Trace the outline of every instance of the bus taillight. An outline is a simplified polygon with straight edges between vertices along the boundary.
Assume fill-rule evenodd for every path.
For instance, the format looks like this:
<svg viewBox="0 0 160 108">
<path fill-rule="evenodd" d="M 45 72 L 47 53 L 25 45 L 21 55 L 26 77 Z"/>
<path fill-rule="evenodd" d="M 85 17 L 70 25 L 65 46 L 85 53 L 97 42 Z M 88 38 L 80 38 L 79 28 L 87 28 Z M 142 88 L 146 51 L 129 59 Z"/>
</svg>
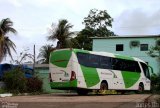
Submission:
<svg viewBox="0 0 160 108">
<path fill-rule="evenodd" d="M 71 71 L 71 76 L 70 81 L 77 79 L 76 78 L 76 73 L 73 71 Z"/>
</svg>

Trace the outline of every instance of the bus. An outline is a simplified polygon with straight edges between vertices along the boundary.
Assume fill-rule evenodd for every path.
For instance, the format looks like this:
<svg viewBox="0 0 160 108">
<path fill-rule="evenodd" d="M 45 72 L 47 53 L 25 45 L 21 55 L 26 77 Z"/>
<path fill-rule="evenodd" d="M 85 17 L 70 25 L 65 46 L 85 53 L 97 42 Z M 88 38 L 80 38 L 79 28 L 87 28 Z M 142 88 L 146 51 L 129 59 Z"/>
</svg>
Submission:
<svg viewBox="0 0 160 108">
<path fill-rule="evenodd" d="M 89 91 L 96 90 L 97 90 L 103 93 L 107 90 L 111 90 L 122 91 L 122 92 L 132 90 L 141 92 L 145 90 L 150 90 L 151 81 L 150 80 L 150 74 L 154 72 L 153 71 L 151 67 L 147 65 L 147 63 L 142 60 L 138 58 L 127 56 L 105 52 L 97 52 L 78 49 L 59 49 L 61 50 L 56 50 L 52 52 L 51 52 L 50 56 L 49 65 L 49 77 L 51 89 L 68 90 L 76 90 L 79 95 L 86 95 Z"/>
</svg>

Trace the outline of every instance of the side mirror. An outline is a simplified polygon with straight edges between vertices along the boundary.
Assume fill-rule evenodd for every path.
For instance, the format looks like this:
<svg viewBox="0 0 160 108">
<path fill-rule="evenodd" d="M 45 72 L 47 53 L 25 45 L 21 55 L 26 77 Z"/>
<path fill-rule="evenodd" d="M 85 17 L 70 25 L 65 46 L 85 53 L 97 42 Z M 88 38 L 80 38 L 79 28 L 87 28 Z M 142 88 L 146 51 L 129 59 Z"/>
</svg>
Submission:
<svg viewBox="0 0 160 108">
<path fill-rule="evenodd" d="M 147 66 L 149 67 L 149 73 L 150 71 L 152 75 L 154 72 L 153 73 L 153 68 L 151 66 Z"/>
</svg>

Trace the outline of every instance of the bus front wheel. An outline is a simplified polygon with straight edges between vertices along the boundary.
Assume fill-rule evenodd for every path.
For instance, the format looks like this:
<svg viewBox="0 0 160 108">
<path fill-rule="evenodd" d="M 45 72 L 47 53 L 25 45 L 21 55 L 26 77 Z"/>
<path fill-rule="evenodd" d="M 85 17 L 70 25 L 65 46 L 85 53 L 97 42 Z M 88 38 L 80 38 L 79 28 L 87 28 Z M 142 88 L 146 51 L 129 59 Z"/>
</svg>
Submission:
<svg viewBox="0 0 160 108">
<path fill-rule="evenodd" d="M 100 94 L 104 95 L 104 93 L 105 95 L 108 89 L 108 87 L 107 83 L 103 82 L 102 82 L 100 86 L 100 91 L 99 89 Z"/>
<path fill-rule="evenodd" d="M 140 83 L 138 88 L 137 93 L 142 93 L 144 90 L 144 85 L 141 83 Z"/>
</svg>

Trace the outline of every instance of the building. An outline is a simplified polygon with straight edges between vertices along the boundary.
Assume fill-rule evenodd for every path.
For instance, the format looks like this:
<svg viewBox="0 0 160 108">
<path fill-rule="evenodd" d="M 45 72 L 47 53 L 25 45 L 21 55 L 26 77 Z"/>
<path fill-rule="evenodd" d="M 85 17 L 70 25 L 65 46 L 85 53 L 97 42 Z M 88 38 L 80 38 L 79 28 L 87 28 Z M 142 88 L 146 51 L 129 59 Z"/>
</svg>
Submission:
<svg viewBox="0 0 160 108">
<path fill-rule="evenodd" d="M 159 41 L 160 39 L 160 35 L 150 35 L 146 36 L 123 36 L 105 37 L 93 37 L 93 51 L 103 51 L 110 52 L 114 53 L 119 54 L 130 56 L 133 56 L 141 59 L 148 63 L 152 68 L 153 66 L 154 73 L 156 73 L 160 72 L 160 61 L 159 61 L 155 58 L 148 56 L 147 52 L 148 52 L 150 47 L 157 45 L 157 42 L 160 46 L 160 41 L 158 43 L 158 39 Z"/>
<path fill-rule="evenodd" d="M 49 79 L 49 64 L 36 64 L 35 67 L 35 72 L 36 76 L 37 76 L 41 79 L 43 83 L 42 88 L 44 93 L 63 93 L 66 91 L 61 90 L 51 89 L 50 85 L 49 82 L 50 84 Z M 26 64 L 27 66 L 32 67 L 33 67 L 33 64 Z M 1 86 L 1 82 L 0 84 Z"/>
</svg>

